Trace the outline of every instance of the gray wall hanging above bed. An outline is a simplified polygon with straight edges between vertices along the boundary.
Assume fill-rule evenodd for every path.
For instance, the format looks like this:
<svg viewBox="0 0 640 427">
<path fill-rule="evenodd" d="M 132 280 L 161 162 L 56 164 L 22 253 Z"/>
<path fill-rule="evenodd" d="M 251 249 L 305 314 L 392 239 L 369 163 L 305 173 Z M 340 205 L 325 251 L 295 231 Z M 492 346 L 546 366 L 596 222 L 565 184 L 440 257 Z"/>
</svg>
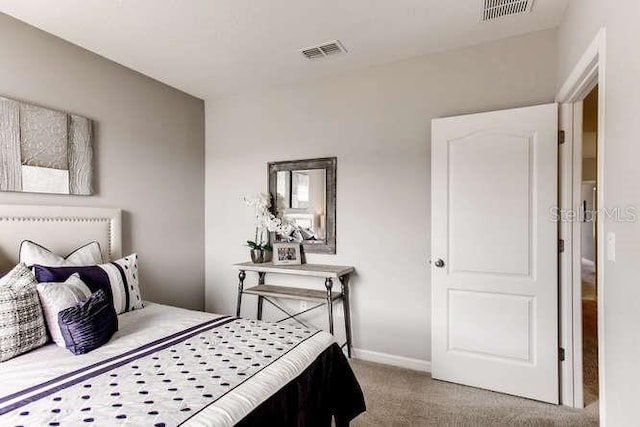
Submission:
<svg viewBox="0 0 640 427">
<path fill-rule="evenodd" d="M 93 194 L 92 182 L 93 168 L 92 123 L 90 119 L 6 98 L 0 97 L 0 191 L 13 191 L 83 195 Z"/>
</svg>

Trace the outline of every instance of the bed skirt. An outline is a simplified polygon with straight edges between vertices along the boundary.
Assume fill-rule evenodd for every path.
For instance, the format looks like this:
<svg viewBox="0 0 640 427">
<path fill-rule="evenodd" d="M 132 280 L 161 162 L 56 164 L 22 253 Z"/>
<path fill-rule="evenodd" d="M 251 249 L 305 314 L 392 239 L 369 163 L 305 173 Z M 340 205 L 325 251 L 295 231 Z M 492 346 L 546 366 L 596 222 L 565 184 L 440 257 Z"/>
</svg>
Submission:
<svg viewBox="0 0 640 427">
<path fill-rule="evenodd" d="M 355 376 L 347 360 L 338 344 L 332 344 L 300 375 L 289 383 L 260 405 L 236 425 L 242 427 L 274 426 L 285 427 L 331 427 L 333 417 L 336 427 L 346 427 L 357 416 L 366 410 L 363 393 Z"/>
</svg>

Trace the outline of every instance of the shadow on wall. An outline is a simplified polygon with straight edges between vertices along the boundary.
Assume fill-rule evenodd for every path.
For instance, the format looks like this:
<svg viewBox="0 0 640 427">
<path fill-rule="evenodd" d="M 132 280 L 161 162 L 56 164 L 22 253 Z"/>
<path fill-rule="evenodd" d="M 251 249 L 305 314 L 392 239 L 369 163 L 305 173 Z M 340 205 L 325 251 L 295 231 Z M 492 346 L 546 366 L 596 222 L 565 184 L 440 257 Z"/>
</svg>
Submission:
<svg viewBox="0 0 640 427">
<path fill-rule="evenodd" d="M 128 255 L 132 250 L 132 229 L 133 231 L 132 222 L 132 216 L 129 211 L 122 210 L 122 252 L 123 250 L 122 256 Z"/>
<path fill-rule="evenodd" d="M 5 253 L 0 247 L 0 276 L 7 272 L 13 267 L 13 263 L 11 261 L 9 256 L 5 254 Z"/>
<path fill-rule="evenodd" d="M 100 162 L 97 160 L 100 159 L 100 142 L 101 142 L 99 137 L 100 133 L 100 124 L 97 120 L 93 120 L 92 132 L 93 142 L 92 146 L 94 154 L 92 159 L 93 177 L 93 196 L 100 196 L 101 184 L 99 179 L 101 175 L 100 166 Z"/>
</svg>

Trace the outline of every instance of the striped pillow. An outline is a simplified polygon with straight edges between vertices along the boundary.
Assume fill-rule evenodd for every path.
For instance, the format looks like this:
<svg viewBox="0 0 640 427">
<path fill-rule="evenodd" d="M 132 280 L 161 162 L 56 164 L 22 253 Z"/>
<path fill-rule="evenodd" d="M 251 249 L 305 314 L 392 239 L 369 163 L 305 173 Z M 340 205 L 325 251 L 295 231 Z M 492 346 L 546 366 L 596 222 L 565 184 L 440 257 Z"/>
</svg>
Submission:
<svg viewBox="0 0 640 427">
<path fill-rule="evenodd" d="M 0 363 L 46 344 L 48 338 L 42 309 L 36 288 L 36 281 L 32 272 L 23 264 L 18 264 L 0 280 Z"/>
<path fill-rule="evenodd" d="M 82 281 L 94 292 L 103 289 L 108 299 L 112 301 L 117 314 L 144 308 L 139 289 L 137 254 L 133 254 L 110 263 L 92 266 L 74 266 L 50 267 L 35 265 L 34 270 L 38 282 L 65 282 L 73 273 L 78 273 Z"/>
<path fill-rule="evenodd" d="M 76 355 L 88 353 L 108 342 L 112 336 L 118 329 L 118 322 L 116 312 L 102 289 L 90 296 L 87 300 L 61 311 L 58 315 L 58 321 L 60 329 L 66 348 Z"/>
</svg>

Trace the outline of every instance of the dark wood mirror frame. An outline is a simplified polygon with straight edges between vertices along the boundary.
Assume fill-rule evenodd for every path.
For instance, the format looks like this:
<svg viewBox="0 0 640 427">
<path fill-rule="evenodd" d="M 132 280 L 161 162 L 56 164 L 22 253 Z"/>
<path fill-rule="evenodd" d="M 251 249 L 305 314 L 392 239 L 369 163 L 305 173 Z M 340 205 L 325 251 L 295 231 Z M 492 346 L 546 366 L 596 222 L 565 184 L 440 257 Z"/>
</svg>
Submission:
<svg viewBox="0 0 640 427">
<path fill-rule="evenodd" d="M 310 170 L 308 169 L 324 169 L 326 180 L 325 188 L 326 194 L 325 201 L 326 199 L 326 237 L 323 243 L 302 243 L 304 253 L 315 253 L 336 254 L 336 207 L 337 157 L 331 157 L 329 158 L 323 158 L 300 160 L 272 162 L 268 162 L 268 190 L 275 204 L 277 193 L 277 173 L 281 171 Z M 275 233 L 272 233 L 271 238 L 272 243 L 275 242 Z"/>
</svg>

